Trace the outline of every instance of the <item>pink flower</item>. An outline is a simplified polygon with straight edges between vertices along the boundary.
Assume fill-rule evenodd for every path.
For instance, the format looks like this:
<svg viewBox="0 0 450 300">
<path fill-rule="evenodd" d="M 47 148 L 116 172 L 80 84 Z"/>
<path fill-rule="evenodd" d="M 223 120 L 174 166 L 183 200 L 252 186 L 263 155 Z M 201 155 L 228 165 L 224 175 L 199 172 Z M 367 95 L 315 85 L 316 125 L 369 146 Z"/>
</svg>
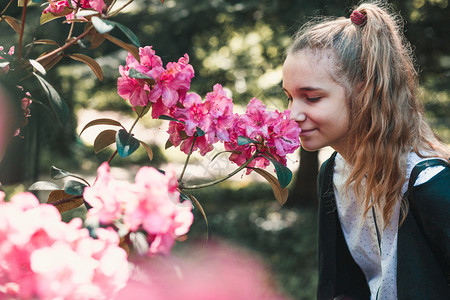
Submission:
<svg viewBox="0 0 450 300">
<path fill-rule="evenodd" d="M 261 259 L 253 254 L 247 253 L 242 249 L 221 245 L 209 244 L 209 247 L 197 246 L 182 257 L 164 257 L 157 261 L 153 260 L 140 261 L 132 262 L 138 266 L 132 274 L 128 285 L 118 293 L 115 299 L 153 299 L 176 300 L 182 299 L 193 300 L 276 300 L 288 299 L 276 291 L 272 276 Z"/>
<path fill-rule="evenodd" d="M 126 182 L 116 180 L 110 173 L 109 163 L 104 162 L 98 169 L 98 175 L 95 184 L 91 187 L 86 187 L 83 194 L 84 199 L 93 207 L 88 211 L 88 216 L 97 220 L 102 224 L 112 224 L 115 220 L 119 220 L 122 216 L 126 201 L 131 202 L 136 198 L 135 192 L 132 185 Z"/>
<path fill-rule="evenodd" d="M 174 171 L 169 169 L 164 175 L 152 167 L 144 167 L 139 170 L 134 184 L 116 180 L 110 173 L 108 163 L 103 163 L 98 170 L 98 177 L 94 185 L 85 189 L 83 196 L 88 203 L 93 206 L 88 213 L 88 219 L 98 220 L 105 225 L 120 221 L 130 232 L 145 231 L 150 247 L 147 253 L 152 254 L 159 253 L 168 254 L 171 249 L 176 238 L 187 233 L 193 221 L 193 216 L 190 203 L 180 203 L 177 178 Z"/>
<path fill-rule="evenodd" d="M 68 7 L 69 7 L 68 2 L 67 0 L 64 0 L 60 1 L 50 1 L 48 6 L 47 7 L 43 12 L 44 14 L 51 13 L 55 15 L 62 13 L 65 8 Z"/>
<path fill-rule="evenodd" d="M 7 74 L 8 73 L 10 68 L 9 64 L 0 69 L 0 73 L 5 74 Z M 9 50 L 7 54 L 10 56 L 12 56 L 14 53 L 15 48 L 13 45 Z M 3 51 L 4 49 L 4 47 L 2 46 L 0 46 L 0 51 Z M 4 59 L 5 59 L 4 57 L 0 56 L 0 62 Z"/>
<path fill-rule="evenodd" d="M 114 296 L 125 284 L 128 279 L 128 264 L 125 251 L 118 246 L 119 238 L 116 232 L 110 230 L 106 235 L 103 228 L 98 230 L 98 239 L 92 240 L 87 229 L 82 228 L 82 220 L 74 219 L 68 223 L 62 222 L 60 213 L 54 206 L 46 204 L 40 204 L 34 195 L 26 192 L 13 197 L 10 202 L 0 202 L 0 237 L 2 241 L 0 245 L 0 292 L 9 298 L 30 299 L 108 299 Z"/>
<path fill-rule="evenodd" d="M 186 97 L 183 104 L 184 108 L 177 109 L 175 112 L 175 117 L 185 122 L 185 131 L 188 136 L 193 136 L 196 131 L 196 126 L 200 127 L 204 132 L 208 131 L 212 123 L 211 116 L 207 107 L 202 101 L 201 97 L 197 94 L 193 93 L 189 93 Z"/>
<path fill-rule="evenodd" d="M 189 63 L 189 58 L 186 54 L 176 62 L 169 62 L 164 69 L 161 58 L 157 56 L 151 46 L 147 46 L 139 49 L 140 61 L 136 60 L 131 54 L 128 55 L 125 66 L 120 66 L 119 71 L 122 77 L 118 78 L 118 94 L 124 99 L 130 102 L 132 106 L 147 106 L 150 101 L 153 105 L 152 117 L 157 118 L 162 114 L 166 114 L 171 112 L 178 102 L 183 102 L 190 87 L 190 82 L 194 75 L 194 71 L 192 67 Z M 136 78 L 130 77 L 130 68 L 151 78 Z"/>
<path fill-rule="evenodd" d="M 199 151 L 202 156 L 213 150 L 213 144 L 219 141 L 229 141 L 229 129 L 233 124 L 235 116 L 232 111 L 233 109 L 232 99 L 227 97 L 221 85 L 215 84 L 213 92 L 207 94 L 205 101 L 203 102 L 200 96 L 194 93 L 188 93 L 183 102 L 183 107 L 176 107 L 172 115 L 183 123 L 172 121 L 170 122 L 168 131 L 169 135 L 169 141 L 175 146 L 181 145 L 179 149 L 188 154 L 191 149 L 192 143 L 194 140 L 194 136 L 197 132 L 197 127 L 203 131 L 204 135 L 200 134 L 195 138 L 195 143 L 191 151 Z"/>
<path fill-rule="evenodd" d="M 204 130 L 206 130 L 208 140 L 212 143 L 219 141 L 228 142 L 230 138 L 229 135 L 229 131 L 234 122 L 236 115 L 233 114 L 233 106 L 232 99 L 227 97 L 225 92 L 220 84 L 216 84 L 213 89 L 213 92 L 208 93 L 206 97 L 205 104 L 208 108 L 209 113 L 211 117 L 212 126 Z"/>
<path fill-rule="evenodd" d="M 289 119 L 289 110 L 282 113 L 275 111 L 267 111 L 265 106 L 258 99 L 254 98 L 248 104 L 246 113 L 240 116 L 235 122 L 230 131 L 230 142 L 225 144 L 225 149 L 229 151 L 233 151 L 229 159 L 238 165 L 242 165 L 256 153 L 257 149 L 261 154 L 252 161 L 248 166 L 253 167 L 265 168 L 270 162 L 267 156 L 271 157 L 286 166 L 286 154 L 294 152 L 300 145 L 299 135 L 300 130 L 297 124 Z M 243 136 L 255 141 L 256 145 L 253 143 L 242 145 L 238 145 L 237 140 L 239 136 Z M 251 169 L 247 169 L 247 174 L 251 173 Z"/>
<path fill-rule="evenodd" d="M 60 1 L 50 1 L 49 5 L 45 10 L 44 8 L 43 14 L 51 13 L 55 15 L 62 14 L 66 8 L 70 9 L 68 14 L 64 13 L 67 20 L 75 19 L 75 11 L 71 7 L 76 8 L 77 7 L 85 9 L 93 9 L 101 13 L 105 5 L 104 0 L 81 0 L 77 1 L 75 0 L 71 0 L 71 6 L 69 4 L 68 0 L 64 0 Z"/>
</svg>

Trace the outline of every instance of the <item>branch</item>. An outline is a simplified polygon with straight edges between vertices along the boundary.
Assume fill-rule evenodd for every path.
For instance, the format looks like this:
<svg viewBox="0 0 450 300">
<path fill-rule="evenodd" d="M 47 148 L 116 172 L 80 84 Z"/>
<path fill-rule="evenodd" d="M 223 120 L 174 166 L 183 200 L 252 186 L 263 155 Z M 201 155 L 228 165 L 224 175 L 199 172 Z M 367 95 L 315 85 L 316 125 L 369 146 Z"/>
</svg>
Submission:
<svg viewBox="0 0 450 300">
<path fill-rule="evenodd" d="M 20 30 L 18 50 L 18 59 L 21 60 L 22 56 L 22 44 L 24 31 L 26 15 L 28 1 L 25 0 L 24 3 L 22 14 L 21 26 Z"/>
<path fill-rule="evenodd" d="M 80 35 L 64 45 L 52 51 L 47 54 L 36 59 L 37 62 L 40 62 L 62 51 L 63 51 L 73 45 L 79 40 L 88 34 L 93 27 L 93 25 L 91 25 Z"/>
<path fill-rule="evenodd" d="M 201 184 L 188 186 L 190 185 L 185 185 L 181 182 L 179 182 L 179 188 L 182 189 L 198 189 L 208 187 L 222 182 L 230 178 L 239 172 L 243 169 L 247 167 L 247 165 L 257 157 L 257 156 L 261 153 L 257 150 L 250 159 L 249 159 L 242 165 L 234 171 L 226 176 L 226 177 L 213 181 Z"/>
</svg>

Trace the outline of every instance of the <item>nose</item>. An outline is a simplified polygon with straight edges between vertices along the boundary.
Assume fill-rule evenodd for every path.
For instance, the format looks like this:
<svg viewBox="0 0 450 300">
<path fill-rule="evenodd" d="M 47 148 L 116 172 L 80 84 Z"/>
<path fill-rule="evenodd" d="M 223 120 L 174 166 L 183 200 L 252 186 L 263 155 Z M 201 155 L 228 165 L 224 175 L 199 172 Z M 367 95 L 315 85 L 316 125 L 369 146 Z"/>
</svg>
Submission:
<svg viewBox="0 0 450 300">
<path fill-rule="evenodd" d="M 307 117 L 305 112 L 303 108 L 302 109 L 301 101 L 300 101 L 293 99 L 289 107 L 290 111 L 291 111 L 290 118 L 292 120 L 299 122 L 303 122 L 305 121 Z"/>
</svg>

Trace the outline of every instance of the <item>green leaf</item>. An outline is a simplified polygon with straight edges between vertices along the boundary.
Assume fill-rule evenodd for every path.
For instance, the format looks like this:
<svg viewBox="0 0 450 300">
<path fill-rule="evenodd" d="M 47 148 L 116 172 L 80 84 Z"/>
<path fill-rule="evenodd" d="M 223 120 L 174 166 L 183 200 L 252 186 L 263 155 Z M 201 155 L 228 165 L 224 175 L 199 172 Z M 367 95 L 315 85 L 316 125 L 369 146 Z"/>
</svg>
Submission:
<svg viewBox="0 0 450 300">
<path fill-rule="evenodd" d="M 80 133 L 80 137 L 84 130 L 86 129 L 93 126 L 98 125 L 110 125 L 123 127 L 121 123 L 115 120 L 107 118 L 99 118 L 101 119 L 96 119 L 92 121 L 91 121 L 87 124 L 84 127 Z"/>
<path fill-rule="evenodd" d="M 70 195 L 82 195 L 84 191 L 84 188 L 88 186 L 87 185 L 78 181 L 70 180 L 68 181 L 67 181 L 64 187 L 64 192 Z"/>
<path fill-rule="evenodd" d="M 150 146 L 144 142 L 142 141 L 140 141 L 140 143 L 144 148 L 146 151 L 150 161 L 154 160 L 153 159 L 153 152 Z"/>
<path fill-rule="evenodd" d="M 58 210 L 61 213 L 74 209 L 80 206 L 84 203 L 83 196 L 75 197 L 66 193 L 62 190 L 55 190 L 50 193 L 48 198 L 47 203 L 54 205 Z M 70 198 L 70 201 L 65 201 L 62 203 L 58 201 L 66 200 Z"/>
<path fill-rule="evenodd" d="M 206 231 L 207 237 L 207 241 L 210 237 L 209 225 L 208 220 L 206 214 L 202 206 L 198 200 L 194 196 L 189 194 L 185 194 L 197 208 L 198 208 L 204 219 L 206 224 L 206 228 L 207 232 Z M 183 192 L 182 195 L 184 194 Z"/>
<path fill-rule="evenodd" d="M 129 39 L 136 47 L 140 47 L 140 43 L 138 38 L 137 37 L 130 29 L 123 25 L 119 23 L 115 22 L 113 22 Z"/>
<path fill-rule="evenodd" d="M 284 188 L 288 186 L 291 181 L 293 176 L 291 171 L 285 166 L 276 160 L 268 156 L 263 154 L 263 156 L 270 160 L 275 167 L 277 177 L 280 184 L 281 188 Z"/>
<path fill-rule="evenodd" d="M 3 16 L 2 15 L 1 20 L 5 20 L 13 29 L 16 33 L 20 34 L 21 28 L 21 22 L 12 17 L 8 16 Z"/>
<path fill-rule="evenodd" d="M 273 175 L 266 171 L 262 169 L 256 168 L 252 168 L 254 171 L 264 177 L 270 184 L 272 188 L 275 197 L 280 204 L 280 205 L 284 205 L 288 199 L 289 191 L 286 187 L 282 188 L 280 185 L 279 181 Z"/>
<path fill-rule="evenodd" d="M 36 60 L 30 59 L 29 61 L 31 65 L 36 70 L 43 75 L 46 75 L 46 71 L 44 67 L 38 62 Z"/>
<path fill-rule="evenodd" d="M 34 72 L 33 75 L 36 77 L 43 88 L 49 100 L 50 105 L 52 109 L 55 114 L 58 121 L 62 124 L 64 124 L 66 119 L 68 119 L 69 115 L 69 109 L 67 104 L 54 88 L 43 78 Z"/>
<path fill-rule="evenodd" d="M 140 61 L 140 57 L 138 48 L 130 44 L 128 44 L 107 34 L 105 34 L 104 37 L 109 40 L 109 41 L 126 50 L 133 55 L 134 58 L 138 61 Z"/>
<path fill-rule="evenodd" d="M 141 118 L 148 113 L 152 105 L 151 106 L 151 102 L 150 102 L 145 106 L 134 106 L 133 109 L 137 115 L 138 116 Z"/>
<path fill-rule="evenodd" d="M 244 136 L 238 136 L 237 141 L 238 145 L 244 145 L 252 143 L 258 143 L 258 142 L 254 140 Z"/>
<path fill-rule="evenodd" d="M 129 71 L 129 77 L 140 79 L 153 79 L 154 81 L 154 78 L 145 74 L 140 72 L 133 68 L 130 68 Z"/>
<path fill-rule="evenodd" d="M 59 186 L 52 182 L 44 181 L 39 181 L 34 183 L 27 189 L 31 191 L 36 190 L 41 190 L 48 191 L 59 190 L 60 188 Z"/>
<path fill-rule="evenodd" d="M 62 12 L 58 14 L 54 14 L 50 12 L 46 13 L 42 13 L 40 19 L 40 25 L 42 25 L 46 23 L 55 19 L 60 18 L 69 14 L 72 12 L 73 12 L 73 8 L 65 7 L 63 11 Z"/>
<path fill-rule="evenodd" d="M 81 54 L 77 53 L 75 54 L 69 54 L 68 56 L 73 59 L 84 63 L 88 65 L 100 81 L 104 80 L 103 79 L 103 72 L 100 65 L 96 62 L 96 60 L 88 56 Z"/>
<path fill-rule="evenodd" d="M 77 19 L 80 18 L 88 16 L 96 15 L 100 13 L 99 12 L 95 10 L 82 10 L 78 12 L 77 12 L 75 16 Z"/>
<path fill-rule="evenodd" d="M 97 136 L 94 142 L 94 150 L 95 154 L 97 154 L 116 141 L 116 130 L 104 130 Z"/>
<path fill-rule="evenodd" d="M 161 115 L 157 118 L 159 119 L 173 121 L 178 122 L 184 124 L 185 122 L 174 118 L 166 115 Z"/>
<path fill-rule="evenodd" d="M 107 20 L 102 19 L 96 16 L 91 17 L 91 21 L 96 30 L 100 33 L 103 34 L 110 32 L 115 26 L 115 22 L 114 22 Z"/>
<path fill-rule="evenodd" d="M 165 150 L 166 150 L 171 147 L 174 146 L 172 142 L 168 139 L 165 144 Z"/>
<path fill-rule="evenodd" d="M 197 127 L 196 128 L 196 132 L 198 136 L 204 136 L 205 134 L 205 133 L 201 128 Z"/>
<path fill-rule="evenodd" d="M 56 180 L 64 178 L 72 175 L 70 172 L 60 169 L 54 166 L 52 166 L 50 171 L 50 175 L 52 179 Z"/>
<path fill-rule="evenodd" d="M 140 142 L 125 130 L 121 129 L 117 132 L 116 136 L 116 140 L 117 150 L 120 157 L 124 158 L 130 155 L 138 149 L 140 145 Z"/>
</svg>

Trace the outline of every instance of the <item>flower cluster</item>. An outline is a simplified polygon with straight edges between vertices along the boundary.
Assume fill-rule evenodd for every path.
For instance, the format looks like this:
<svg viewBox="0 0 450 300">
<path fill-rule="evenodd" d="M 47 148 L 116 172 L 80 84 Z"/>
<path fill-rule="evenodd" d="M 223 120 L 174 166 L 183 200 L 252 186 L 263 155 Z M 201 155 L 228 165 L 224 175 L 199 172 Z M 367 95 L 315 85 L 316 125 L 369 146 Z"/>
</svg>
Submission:
<svg viewBox="0 0 450 300">
<path fill-rule="evenodd" d="M 188 93 L 190 82 L 194 75 L 194 70 L 188 63 L 188 56 L 181 57 L 177 63 L 170 62 L 164 70 L 161 58 L 157 56 L 151 46 L 139 49 L 140 62 L 132 54 L 128 54 L 125 66 L 120 66 L 119 72 L 121 76 L 118 80 L 118 93 L 134 107 L 152 105 L 152 117 L 157 118 L 164 114 L 173 119 L 169 124 L 168 134 L 170 143 L 179 148 L 187 154 L 198 150 L 200 154 L 204 155 L 214 149 L 213 144 L 217 142 L 224 142 L 226 150 L 231 151 L 230 160 L 241 166 L 257 151 L 262 154 L 253 160 L 249 166 L 264 168 L 270 163 L 268 157 L 286 165 L 286 154 L 294 152 L 300 145 L 299 135 L 300 130 L 297 124 L 289 118 L 290 112 L 267 111 L 265 106 L 256 98 L 252 99 L 247 107 L 246 113 L 242 115 L 234 114 L 232 99 L 226 93 L 220 84 L 215 85 L 212 92 L 207 94 L 204 101 L 197 93 Z M 238 137 L 245 137 L 256 142 L 245 145 L 238 145 Z"/>
<path fill-rule="evenodd" d="M 213 150 L 213 144 L 219 141 L 224 142 L 229 141 L 229 131 L 236 116 L 233 113 L 233 106 L 232 99 L 228 97 L 220 84 L 216 84 L 212 92 L 207 94 L 205 101 L 202 101 L 201 97 L 194 93 L 189 93 L 186 97 L 182 104 L 174 109 L 173 116 L 180 122 L 172 121 L 170 122 L 168 131 L 169 135 L 169 140 L 175 147 L 181 144 L 180 148 L 184 153 L 189 153 L 191 145 L 193 144 L 193 151 L 199 150 L 200 154 L 204 155 L 208 152 Z M 199 136 L 197 128 L 201 129 L 201 133 Z M 194 145 L 194 134 L 196 139 Z"/>
<path fill-rule="evenodd" d="M 286 154 L 294 152 L 300 145 L 299 135 L 300 129 L 296 123 L 289 118 L 290 111 L 286 110 L 281 113 L 277 111 L 267 111 L 265 106 L 260 100 L 253 98 L 249 103 L 245 114 L 238 116 L 230 130 L 230 142 L 225 143 L 225 149 L 233 152 L 229 159 L 238 165 L 242 165 L 246 161 L 258 150 L 262 155 L 253 160 L 248 167 L 255 167 L 264 168 L 270 164 L 269 157 L 274 159 L 286 166 Z M 247 138 L 257 142 L 239 145 L 238 140 L 239 136 Z M 251 169 L 247 169 L 247 173 L 251 173 Z"/>
<path fill-rule="evenodd" d="M 180 203 L 177 180 L 174 171 L 168 170 L 165 175 L 151 167 L 142 167 L 136 175 L 134 184 L 118 180 L 114 178 L 107 163 L 103 163 L 99 168 L 96 183 L 91 187 L 85 188 L 83 197 L 92 207 L 88 213 L 88 220 L 98 221 L 102 225 L 116 225 L 125 226 L 127 232 L 145 231 L 149 245 L 148 254 L 169 254 L 176 238 L 187 233 L 193 221 L 193 217 L 191 204 L 187 202 Z"/>
<path fill-rule="evenodd" d="M 4 193 L 0 191 L 0 235 L 2 241 L 0 245 L 0 293 L 10 298 L 31 299 L 109 299 L 125 286 L 129 276 L 126 252 L 118 246 L 119 237 L 115 231 L 104 229 L 97 230 L 98 239 L 91 238 L 87 229 L 81 228 L 83 222 L 79 219 L 74 219 L 69 223 L 62 222 L 60 213 L 54 206 L 46 204 L 40 204 L 36 197 L 30 193 L 24 193 L 14 196 L 9 203 L 3 201 Z"/>
<path fill-rule="evenodd" d="M 133 55 L 128 54 L 125 66 L 120 66 L 119 71 L 121 75 L 118 80 L 118 94 L 124 99 L 130 102 L 132 106 L 146 106 L 152 102 L 152 118 L 158 118 L 161 114 L 170 115 L 177 103 L 183 101 L 190 87 L 190 82 L 194 75 L 193 67 L 189 63 L 189 58 L 187 53 L 176 62 L 169 62 L 164 69 L 161 58 L 157 56 L 151 46 L 147 46 L 139 49 L 139 62 Z"/>
<path fill-rule="evenodd" d="M 72 12 L 66 15 L 66 19 L 69 20 L 74 19 L 75 12 L 73 8 L 93 9 L 101 13 L 105 4 L 103 0 L 78 0 L 80 1 L 71 0 L 70 5 L 68 0 L 58 0 L 56 1 L 49 1 L 48 8 L 44 9 L 43 14 L 51 13 L 57 15 L 64 14 L 64 10 L 68 10 Z"/>
</svg>

